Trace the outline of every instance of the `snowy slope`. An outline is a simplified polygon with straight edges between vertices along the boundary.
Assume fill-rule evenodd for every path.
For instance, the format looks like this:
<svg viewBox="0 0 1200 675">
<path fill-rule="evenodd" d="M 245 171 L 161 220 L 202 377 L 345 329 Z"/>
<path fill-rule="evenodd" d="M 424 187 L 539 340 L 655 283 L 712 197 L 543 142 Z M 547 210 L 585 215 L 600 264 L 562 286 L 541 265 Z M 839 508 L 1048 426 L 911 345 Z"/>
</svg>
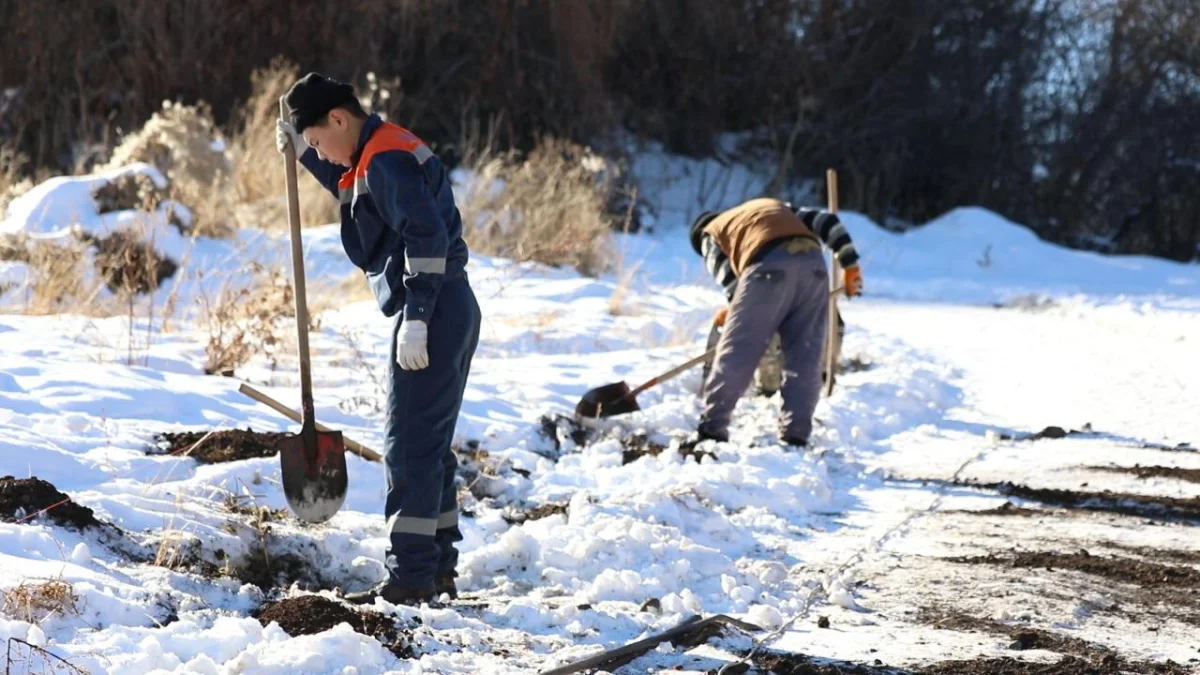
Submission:
<svg viewBox="0 0 1200 675">
<path fill-rule="evenodd" d="M 560 449 L 539 432 L 543 415 L 567 414 L 586 388 L 622 379 L 637 383 L 699 352 L 719 295 L 678 227 L 702 192 L 716 208 L 736 198 L 698 188 L 694 162 L 649 155 L 640 171 L 658 181 L 659 233 L 619 238 L 625 270 L 601 279 L 475 255 L 468 269 L 486 320 L 457 435 L 489 453 L 489 472 L 466 493 L 461 585 L 487 606 L 457 609 L 378 607 L 411 628 L 418 659 L 398 659 L 376 640 L 343 627 L 297 638 L 248 616 L 265 598 L 259 587 L 151 564 L 161 551 L 191 550 L 206 563 L 235 566 L 260 554 L 301 556 L 324 585 L 356 590 L 376 581 L 386 541 L 381 511 L 384 482 L 379 466 L 352 457 L 346 507 L 328 524 L 310 528 L 284 517 L 264 536 L 230 505 L 285 507 L 274 456 L 213 465 L 145 451 L 161 431 L 226 429 L 289 430 L 295 426 L 236 392 L 243 380 L 291 404 L 296 398 L 295 361 L 255 359 L 234 378 L 203 376 L 204 329 L 186 322 L 165 333 L 154 325 L 130 362 L 125 318 L 0 316 L 0 474 L 43 478 L 124 531 L 117 537 L 71 531 L 42 518 L 0 525 L 0 588 L 60 578 L 79 596 L 76 610 L 40 618 L 0 615 L 0 639 L 24 639 L 95 673 L 529 673 L 674 625 L 691 613 L 732 613 L 771 629 L 806 609 L 833 616 L 838 631 L 816 630 L 809 616 L 774 645 L 821 656 L 904 666 L 978 655 L 978 639 L 903 622 L 901 607 L 923 603 L 931 582 L 916 574 L 892 586 L 895 560 L 969 547 L 982 536 L 969 528 L 961 541 L 915 527 L 879 544 L 904 517 L 935 499 L 935 488 L 887 482 L 885 477 L 944 478 L 982 451 L 972 477 L 1063 485 L 1106 479 L 1078 465 L 1159 462 L 1200 469 L 1194 455 L 1135 455 L 1107 443 L 1064 445 L 1072 454 L 995 442 L 996 434 L 1086 422 L 1123 437 L 1175 443 L 1200 440 L 1200 425 L 1188 406 L 1200 394 L 1194 353 L 1200 268 L 1152 260 L 1100 257 L 1045 245 L 1017 225 L 979 210 L 958 210 L 915 232 L 897 236 L 848 213 L 871 297 L 841 304 L 849 327 L 844 353 L 871 366 L 843 376 L 833 397 L 820 403 L 814 453 L 788 453 L 772 440 L 779 399 L 745 398 L 729 444 L 704 444 L 701 462 L 682 455 L 672 443 L 692 430 L 698 414 L 699 369 L 639 396 L 644 410 L 608 426 L 608 437 L 581 448 L 564 438 Z M 326 311 L 313 340 L 317 418 L 371 447 L 381 447 L 380 397 L 391 326 L 367 300 Z M 1182 626 L 1166 623 L 1155 641 L 1081 614 L 1069 621 L 1072 634 L 1148 659 L 1195 657 Z M 340 279 L 347 272 L 334 226 L 306 231 L 310 279 Z M 287 240 L 243 232 L 237 242 L 194 242 L 233 274 L 247 240 L 261 243 L 263 255 L 282 255 Z M 1113 475 L 1113 487 L 1190 499 L 1199 492 L 1184 482 L 1154 484 Z M 1180 530 L 1147 528 L 1120 541 L 1141 546 L 1178 547 Z M 622 439 L 639 432 L 668 448 L 625 464 Z M 505 516 L 549 503 L 566 511 L 518 524 Z M 1003 503 L 996 495 L 955 494 L 946 508 Z M 996 310 L 988 305 L 1029 294 L 1055 299 Z M 641 663 L 682 664 L 669 649 Z M 1033 546 L 1039 535 L 1031 531 L 1008 539 Z M 923 557 L 920 568 L 943 575 L 941 564 Z M 7 228 L 34 226 L 10 212 Z M 661 613 L 638 611 L 651 598 L 659 600 Z M 751 192 L 753 173 L 731 177 Z M 990 267 L 975 263 L 990 243 Z M 1020 613 L 997 601 L 987 611 Z M 1057 605 L 1039 609 L 1059 621 Z"/>
</svg>

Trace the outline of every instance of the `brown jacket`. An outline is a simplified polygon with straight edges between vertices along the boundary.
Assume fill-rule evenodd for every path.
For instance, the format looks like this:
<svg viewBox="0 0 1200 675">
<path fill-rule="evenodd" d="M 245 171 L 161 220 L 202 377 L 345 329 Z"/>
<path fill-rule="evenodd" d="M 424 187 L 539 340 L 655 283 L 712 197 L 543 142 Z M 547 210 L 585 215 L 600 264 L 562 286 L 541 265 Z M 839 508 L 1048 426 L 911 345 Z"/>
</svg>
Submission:
<svg viewBox="0 0 1200 675">
<path fill-rule="evenodd" d="M 732 270 L 739 277 L 758 251 L 766 244 L 777 239 L 798 236 L 810 238 L 820 246 L 820 242 L 815 233 L 782 201 L 768 197 L 750 200 L 721 213 L 705 227 L 704 232 L 712 237 L 723 252 L 728 256 Z"/>
</svg>

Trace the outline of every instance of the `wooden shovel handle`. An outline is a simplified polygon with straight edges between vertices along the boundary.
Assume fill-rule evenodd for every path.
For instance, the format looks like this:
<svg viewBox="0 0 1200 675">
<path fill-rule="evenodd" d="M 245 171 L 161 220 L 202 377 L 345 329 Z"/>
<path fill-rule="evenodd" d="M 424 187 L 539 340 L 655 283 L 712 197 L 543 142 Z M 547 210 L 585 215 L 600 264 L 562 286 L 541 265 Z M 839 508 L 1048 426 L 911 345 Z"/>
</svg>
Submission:
<svg viewBox="0 0 1200 675">
<path fill-rule="evenodd" d="M 841 270 L 836 253 L 832 251 L 829 283 L 830 287 L 830 293 L 828 303 L 828 323 L 825 348 L 826 354 L 825 370 L 826 378 L 823 389 L 826 397 L 830 396 L 833 388 L 834 374 L 834 367 L 836 362 L 835 345 L 837 337 L 837 297 L 843 289 L 839 284 L 841 280 Z M 831 168 L 827 172 L 828 209 L 831 214 L 838 214 L 838 195 L 837 172 Z"/>
<path fill-rule="evenodd" d="M 307 434 L 314 419 L 312 395 L 311 366 L 308 335 L 308 320 L 306 300 L 306 285 L 303 258 L 301 224 L 298 191 L 298 180 L 294 145 L 288 142 L 284 155 L 287 201 L 293 275 L 294 294 L 301 390 L 302 424 L 304 428 L 301 434 Z M 281 96 L 279 102 L 280 118 L 286 120 L 288 116 L 288 108 L 285 97 Z"/>
<path fill-rule="evenodd" d="M 292 420 L 299 423 L 303 423 L 300 413 L 243 383 L 239 388 L 239 392 L 269 407 Z M 343 435 L 343 441 L 347 449 L 366 460 L 376 462 L 382 462 L 382 455 L 371 449 Z M 332 431 L 331 429 L 314 420 L 315 429 L 319 431 Z"/>
<path fill-rule="evenodd" d="M 635 389 L 621 399 L 621 400 L 634 398 L 639 394 L 650 388 L 668 380 L 682 373 L 698 364 L 712 358 L 715 354 L 718 348 L 714 347 L 703 354 L 692 359 L 648 381 Z"/>
</svg>

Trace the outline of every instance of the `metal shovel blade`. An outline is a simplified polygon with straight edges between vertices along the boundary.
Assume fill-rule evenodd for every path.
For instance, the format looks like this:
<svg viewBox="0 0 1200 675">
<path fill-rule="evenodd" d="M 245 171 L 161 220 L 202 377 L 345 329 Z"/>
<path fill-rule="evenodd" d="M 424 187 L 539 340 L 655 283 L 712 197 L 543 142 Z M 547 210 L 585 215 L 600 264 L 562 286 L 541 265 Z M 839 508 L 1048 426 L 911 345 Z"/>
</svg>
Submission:
<svg viewBox="0 0 1200 675">
<path fill-rule="evenodd" d="M 315 523 L 327 521 L 337 513 L 345 499 L 348 483 L 344 441 L 340 431 L 315 431 L 315 446 L 311 453 L 306 449 L 304 435 L 300 434 L 282 439 L 279 444 L 283 489 L 291 510 L 302 520 Z"/>
<path fill-rule="evenodd" d="M 576 419 L 591 418 L 600 418 L 629 413 L 640 410 L 635 397 L 630 395 L 631 390 L 627 383 L 623 381 L 597 387 L 586 392 L 575 408 Z"/>
</svg>

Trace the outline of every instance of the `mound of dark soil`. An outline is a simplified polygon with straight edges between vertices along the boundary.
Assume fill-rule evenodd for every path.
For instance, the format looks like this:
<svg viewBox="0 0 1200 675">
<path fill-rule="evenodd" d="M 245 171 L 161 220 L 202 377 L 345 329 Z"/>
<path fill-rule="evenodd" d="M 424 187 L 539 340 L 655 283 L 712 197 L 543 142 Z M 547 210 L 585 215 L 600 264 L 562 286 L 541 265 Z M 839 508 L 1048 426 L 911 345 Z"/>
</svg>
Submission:
<svg viewBox="0 0 1200 675">
<path fill-rule="evenodd" d="M 213 432 L 205 438 L 207 432 L 166 432 L 155 438 L 159 448 L 168 454 L 192 457 L 203 463 L 219 463 L 274 456 L 278 451 L 278 441 L 288 435 L 280 432 L 255 432 L 248 428 L 244 430 L 234 429 Z"/>
<path fill-rule="evenodd" d="M 316 595 L 305 595 L 263 604 L 253 615 L 264 626 L 274 621 L 287 633 L 293 637 L 320 633 L 330 629 L 343 622 L 349 624 L 355 632 L 375 638 L 400 659 L 413 657 L 408 638 L 401 633 L 394 620 L 382 614 L 369 610 L 355 610 L 344 604 Z"/>
<path fill-rule="evenodd" d="M 1200 587 L 1200 570 L 1190 567 L 1160 564 L 1126 557 L 1092 555 L 1084 551 L 1076 553 L 1041 552 L 1024 552 L 1008 555 L 991 555 L 972 557 L 950 558 L 954 562 L 972 564 L 987 564 L 1036 569 L 1078 571 L 1146 588 L 1159 586 L 1180 587 Z"/>
<path fill-rule="evenodd" d="M 19 479 L 12 476 L 0 477 L 0 518 L 6 521 L 15 521 L 25 519 L 32 520 L 35 513 L 49 508 L 37 518 L 47 518 L 59 525 L 82 530 L 88 528 L 99 528 L 104 525 L 96 518 L 92 509 L 76 504 L 66 495 L 55 488 L 51 483 L 37 478 Z"/>
</svg>

